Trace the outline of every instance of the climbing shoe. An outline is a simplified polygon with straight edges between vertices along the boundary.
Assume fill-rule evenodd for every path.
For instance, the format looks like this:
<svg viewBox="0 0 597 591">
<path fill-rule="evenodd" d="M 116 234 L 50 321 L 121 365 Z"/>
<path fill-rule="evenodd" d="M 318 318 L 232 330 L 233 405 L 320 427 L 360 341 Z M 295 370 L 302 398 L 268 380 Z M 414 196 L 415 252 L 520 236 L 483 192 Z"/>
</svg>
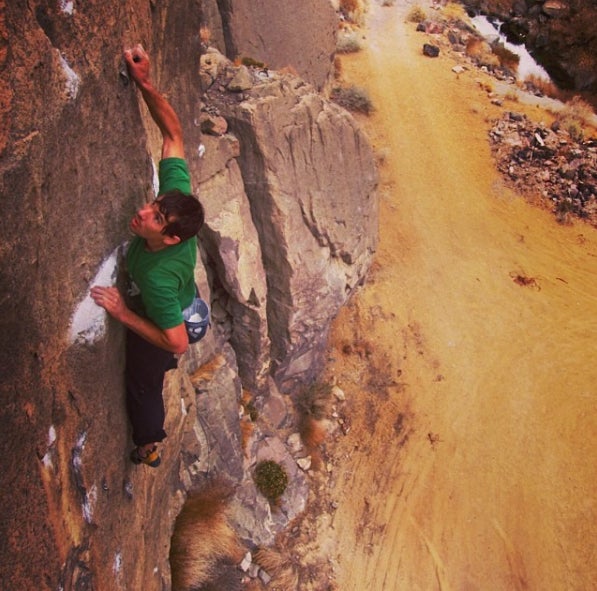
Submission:
<svg viewBox="0 0 597 591">
<path fill-rule="evenodd" d="M 161 458 L 157 450 L 157 446 L 154 446 L 150 452 L 146 452 L 138 447 L 135 447 L 132 451 L 130 455 L 131 461 L 135 464 L 145 464 L 151 467 L 157 468 L 161 462 Z"/>
</svg>

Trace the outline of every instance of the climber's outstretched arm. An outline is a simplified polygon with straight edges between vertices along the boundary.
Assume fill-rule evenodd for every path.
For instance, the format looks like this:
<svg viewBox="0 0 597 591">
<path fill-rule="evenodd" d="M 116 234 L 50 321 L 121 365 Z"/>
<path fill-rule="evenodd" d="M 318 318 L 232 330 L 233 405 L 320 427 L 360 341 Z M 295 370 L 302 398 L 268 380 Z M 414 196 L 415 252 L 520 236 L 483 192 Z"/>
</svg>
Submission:
<svg viewBox="0 0 597 591">
<path fill-rule="evenodd" d="M 150 64 L 148 55 L 140 44 L 135 47 L 124 51 L 124 56 L 130 75 L 142 93 L 143 98 L 149 109 L 151 115 L 163 135 L 162 158 L 175 157 L 184 158 L 184 150 L 182 128 L 178 116 L 168 101 L 159 93 L 150 80 Z"/>
</svg>

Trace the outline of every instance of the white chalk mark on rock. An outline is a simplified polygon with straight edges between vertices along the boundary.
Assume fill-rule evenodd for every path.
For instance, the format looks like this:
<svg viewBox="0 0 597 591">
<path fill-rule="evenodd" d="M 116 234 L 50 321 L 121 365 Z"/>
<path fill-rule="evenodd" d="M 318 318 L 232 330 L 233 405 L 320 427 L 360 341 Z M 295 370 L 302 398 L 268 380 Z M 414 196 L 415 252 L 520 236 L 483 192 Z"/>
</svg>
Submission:
<svg viewBox="0 0 597 591">
<path fill-rule="evenodd" d="M 107 315 L 104 309 L 95 304 L 88 291 L 85 297 L 77 307 L 72 317 L 69 332 L 69 340 L 70 344 L 78 343 L 85 344 L 92 344 L 104 337 Z M 90 285 L 90 287 L 95 285 L 106 286 L 113 285 L 116 279 L 118 259 L 122 246 L 118 246 L 102 264 L 99 270 Z"/>
<path fill-rule="evenodd" d="M 66 81 L 65 90 L 67 97 L 72 100 L 76 98 L 78 94 L 80 79 L 76 73 L 71 67 L 66 60 L 61 54 L 60 57 L 60 61 Z"/>
</svg>

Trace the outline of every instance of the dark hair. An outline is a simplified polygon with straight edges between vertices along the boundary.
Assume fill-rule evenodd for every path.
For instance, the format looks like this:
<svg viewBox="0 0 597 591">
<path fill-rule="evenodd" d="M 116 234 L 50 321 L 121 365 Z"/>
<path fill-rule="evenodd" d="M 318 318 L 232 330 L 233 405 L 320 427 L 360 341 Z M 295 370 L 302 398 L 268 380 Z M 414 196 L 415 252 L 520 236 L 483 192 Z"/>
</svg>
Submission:
<svg viewBox="0 0 597 591">
<path fill-rule="evenodd" d="M 166 217 L 167 224 L 161 233 L 171 236 L 178 236 L 182 242 L 194 236 L 198 233 L 204 222 L 204 211 L 203 207 L 197 198 L 192 195 L 187 195 L 177 190 L 173 190 L 163 194 L 158 197 L 158 201 L 160 212 Z"/>
</svg>

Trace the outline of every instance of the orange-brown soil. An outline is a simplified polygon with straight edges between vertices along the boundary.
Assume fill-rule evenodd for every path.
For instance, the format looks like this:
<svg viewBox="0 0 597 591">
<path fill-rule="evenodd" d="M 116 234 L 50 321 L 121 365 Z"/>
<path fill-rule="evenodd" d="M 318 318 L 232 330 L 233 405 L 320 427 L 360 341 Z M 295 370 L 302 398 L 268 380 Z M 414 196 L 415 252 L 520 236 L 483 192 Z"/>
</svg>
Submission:
<svg viewBox="0 0 597 591">
<path fill-rule="evenodd" d="M 343 429 L 327 443 L 325 463 L 312 493 L 319 514 L 306 517 L 285 542 L 304 567 L 318 553 L 311 584 L 304 577 L 301 589 L 339 589 L 343 591 L 588 590 L 597 588 L 597 447 L 596 394 L 597 376 L 597 230 L 580 222 L 560 226 L 551 213 L 510 192 L 497 172 L 486 137 L 492 119 L 508 108 L 548 122 L 550 115 L 520 101 L 495 107 L 483 89 L 493 82 L 472 69 L 457 76 L 451 69 L 458 59 L 442 51 L 438 59 L 425 58 L 420 50 L 427 37 L 405 21 L 406 1 L 387 8 L 372 1 L 363 52 L 343 58 L 343 79 L 367 89 L 377 110 L 362 122 L 380 158 L 381 237 L 375 263 L 367 282 L 335 321 L 326 376 L 344 391 L 347 401 L 335 403 Z"/>
</svg>

